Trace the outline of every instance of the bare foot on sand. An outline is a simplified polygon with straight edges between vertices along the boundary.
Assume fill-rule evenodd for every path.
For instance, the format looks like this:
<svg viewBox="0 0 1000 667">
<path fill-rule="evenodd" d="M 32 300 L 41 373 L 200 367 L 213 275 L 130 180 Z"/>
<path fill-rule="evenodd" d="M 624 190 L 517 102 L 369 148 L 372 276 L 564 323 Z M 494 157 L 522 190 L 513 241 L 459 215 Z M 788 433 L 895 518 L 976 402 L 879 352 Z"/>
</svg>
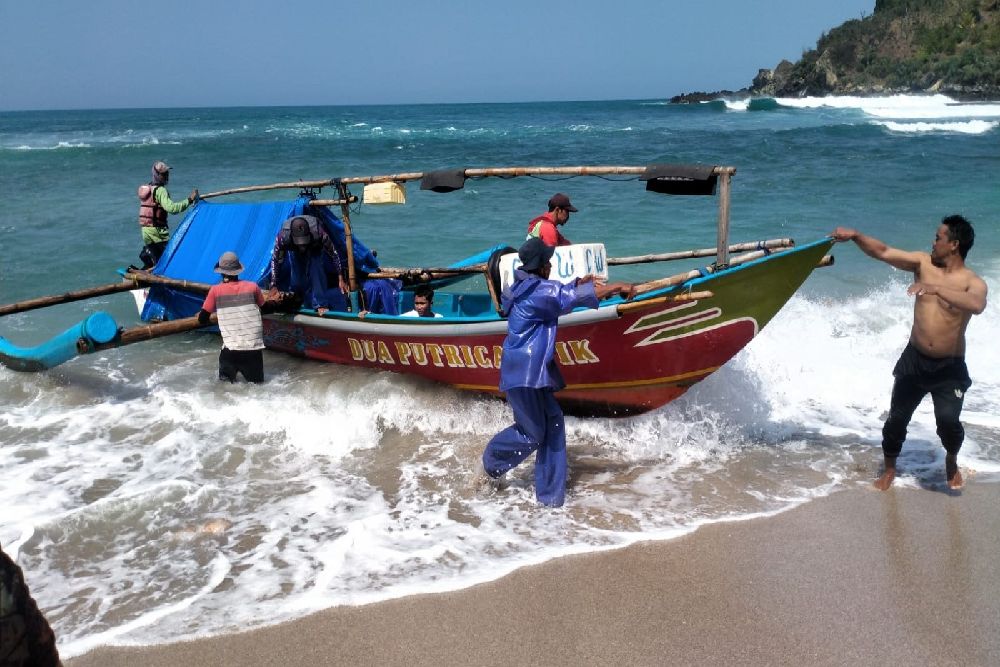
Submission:
<svg viewBox="0 0 1000 667">
<path fill-rule="evenodd" d="M 884 457 L 883 472 L 879 478 L 874 483 L 875 488 L 882 491 L 889 489 L 893 483 L 896 475 L 896 458 Z"/>
<path fill-rule="evenodd" d="M 947 484 L 950 489 L 957 490 L 963 487 L 964 481 L 957 464 L 957 456 L 950 456 L 946 456 L 946 474 Z"/>
<path fill-rule="evenodd" d="M 878 479 L 874 483 L 875 488 L 879 490 L 884 491 L 890 488 L 894 480 L 896 473 L 895 468 L 887 468 Z"/>
</svg>

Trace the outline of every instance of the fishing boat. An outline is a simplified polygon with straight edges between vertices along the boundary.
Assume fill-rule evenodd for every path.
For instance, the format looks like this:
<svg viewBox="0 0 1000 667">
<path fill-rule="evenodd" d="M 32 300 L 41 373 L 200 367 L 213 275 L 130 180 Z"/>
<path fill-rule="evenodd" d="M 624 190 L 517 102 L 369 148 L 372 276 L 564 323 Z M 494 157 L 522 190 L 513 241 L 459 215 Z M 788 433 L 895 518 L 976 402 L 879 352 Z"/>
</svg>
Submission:
<svg viewBox="0 0 1000 667">
<path fill-rule="evenodd" d="M 724 365 L 758 334 L 818 266 L 831 263 L 829 237 L 798 245 L 788 238 L 730 244 L 730 189 L 735 167 L 660 164 L 639 166 L 507 167 L 400 173 L 252 186 L 210 193 L 187 213 L 152 272 L 122 271 L 123 283 L 101 289 L 134 290 L 146 325 L 124 330 L 100 317 L 88 327 L 84 323 L 60 336 L 58 355 L 46 346 L 25 351 L 0 339 L 0 362 L 17 370 L 42 370 L 80 354 L 194 328 L 205 291 L 219 278 L 213 271 L 215 259 L 225 250 L 235 250 L 246 267 L 241 277 L 268 288 L 273 244 L 283 221 L 302 214 L 316 217 L 336 245 L 350 289 L 348 312 L 319 312 L 304 307 L 264 316 L 264 336 L 267 349 L 320 361 L 412 375 L 463 390 L 497 395 L 506 323 L 499 296 L 517 266 L 516 251 L 502 244 L 446 266 L 386 268 L 354 232 L 352 204 L 404 203 L 406 183 L 419 180 L 421 189 L 448 193 L 462 188 L 468 179 L 535 177 L 627 177 L 654 194 L 718 196 L 716 247 L 608 258 L 601 246 L 559 248 L 551 277 L 567 280 L 590 272 L 606 277 L 613 267 L 706 257 L 715 259 L 710 264 L 640 283 L 634 300 L 609 299 L 596 309 L 580 309 L 560 318 L 556 354 L 567 387 L 556 395 L 567 414 L 582 416 L 623 416 L 640 414 L 667 404 Z M 396 313 L 412 308 L 414 287 L 425 282 L 435 286 L 434 308 L 441 317 L 423 318 L 371 312 L 366 308 L 365 285 L 377 281 L 393 281 Z M 282 189 L 298 190 L 294 200 L 254 203 L 216 201 L 227 195 Z M 0 307 L 0 315 L 41 306 L 27 302 Z M 88 298 L 87 290 L 48 299 Z M 320 198 L 324 187 L 337 193 L 334 199 Z M 359 198 L 351 187 L 364 189 Z"/>
</svg>

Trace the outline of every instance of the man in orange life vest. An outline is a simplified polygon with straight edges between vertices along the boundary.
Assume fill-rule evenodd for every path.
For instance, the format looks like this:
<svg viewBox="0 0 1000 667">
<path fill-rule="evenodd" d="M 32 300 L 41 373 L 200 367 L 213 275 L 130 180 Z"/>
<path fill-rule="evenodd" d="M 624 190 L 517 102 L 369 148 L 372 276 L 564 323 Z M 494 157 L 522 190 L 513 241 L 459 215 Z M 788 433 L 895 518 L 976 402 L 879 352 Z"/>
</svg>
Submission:
<svg viewBox="0 0 1000 667">
<path fill-rule="evenodd" d="M 557 193 L 550 198 L 548 205 L 548 212 L 533 219 L 528 226 L 528 238 L 539 238 L 549 247 L 569 245 L 572 243 L 559 232 L 558 227 L 567 223 L 571 212 L 578 212 L 577 208 L 572 205 L 568 196 L 562 193 Z"/>
<path fill-rule="evenodd" d="M 139 218 L 144 246 L 139 255 L 143 263 L 142 269 L 147 270 L 156 265 L 169 239 L 169 233 L 166 214 L 177 214 L 186 210 L 199 196 L 198 189 L 194 189 L 187 199 L 177 202 L 172 201 L 166 188 L 169 178 L 170 167 L 162 161 L 156 161 L 152 168 L 152 180 L 138 188 L 137 194 L 140 200 Z"/>
</svg>

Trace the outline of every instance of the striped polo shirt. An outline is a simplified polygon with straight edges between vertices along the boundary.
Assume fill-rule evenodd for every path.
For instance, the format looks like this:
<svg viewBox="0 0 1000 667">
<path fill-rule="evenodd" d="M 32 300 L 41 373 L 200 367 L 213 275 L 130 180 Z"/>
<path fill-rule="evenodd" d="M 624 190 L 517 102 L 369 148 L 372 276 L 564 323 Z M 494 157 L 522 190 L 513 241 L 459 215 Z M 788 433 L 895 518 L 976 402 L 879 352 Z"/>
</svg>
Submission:
<svg viewBox="0 0 1000 667">
<path fill-rule="evenodd" d="M 225 282 L 212 286 L 202 307 L 207 313 L 218 312 L 218 321 L 224 345 L 227 349 L 237 351 L 264 349 L 260 308 L 264 302 L 263 293 L 254 282 L 240 281 Z"/>
</svg>

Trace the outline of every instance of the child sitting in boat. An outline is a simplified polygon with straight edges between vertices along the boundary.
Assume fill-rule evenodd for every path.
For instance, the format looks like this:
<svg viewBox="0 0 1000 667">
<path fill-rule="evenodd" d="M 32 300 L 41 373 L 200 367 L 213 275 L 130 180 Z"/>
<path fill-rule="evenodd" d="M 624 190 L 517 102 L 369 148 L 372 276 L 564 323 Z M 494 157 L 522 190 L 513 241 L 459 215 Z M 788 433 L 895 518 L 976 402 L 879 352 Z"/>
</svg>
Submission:
<svg viewBox="0 0 1000 667">
<path fill-rule="evenodd" d="M 432 311 L 434 290 L 428 285 L 424 284 L 416 287 L 414 293 L 413 309 L 402 314 L 403 317 L 415 317 L 438 318 L 443 316 Z"/>
</svg>

